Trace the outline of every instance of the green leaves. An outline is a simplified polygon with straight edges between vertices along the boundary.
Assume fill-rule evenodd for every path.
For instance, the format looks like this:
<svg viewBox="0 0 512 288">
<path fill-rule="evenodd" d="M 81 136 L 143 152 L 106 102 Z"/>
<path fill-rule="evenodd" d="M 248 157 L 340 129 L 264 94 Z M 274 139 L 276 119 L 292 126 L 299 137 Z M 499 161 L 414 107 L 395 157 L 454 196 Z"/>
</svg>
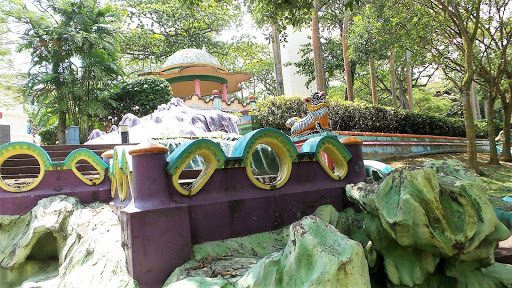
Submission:
<svg viewBox="0 0 512 288">
<path fill-rule="evenodd" d="M 123 51 L 128 55 L 138 60 L 151 59 L 157 61 L 161 61 L 179 50 L 187 48 L 201 48 L 206 47 L 209 52 L 215 52 L 216 48 L 223 46 L 215 39 L 217 34 L 238 18 L 239 7 L 230 6 L 230 1 L 223 1 L 219 2 L 212 0 L 187 2 L 188 5 L 183 5 L 183 1 L 143 0 L 126 0 L 123 5 L 128 16 L 120 29 L 122 36 L 119 41 Z M 130 27 L 129 30 L 123 27 Z"/>
<path fill-rule="evenodd" d="M 139 117 L 145 116 L 151 113 L 161 104 L 165 104 L 171 100 L 171 89 L 169 84 L 163 79 L 150 76 L 152 77 L 142 77 L 134 80 L 121 86 L 118 91 L 110 95 L 109 100 L 111 104 L 109 110 L 110 116 L 121 119 L 124 114 L 131 113 Z"/>
</svg>

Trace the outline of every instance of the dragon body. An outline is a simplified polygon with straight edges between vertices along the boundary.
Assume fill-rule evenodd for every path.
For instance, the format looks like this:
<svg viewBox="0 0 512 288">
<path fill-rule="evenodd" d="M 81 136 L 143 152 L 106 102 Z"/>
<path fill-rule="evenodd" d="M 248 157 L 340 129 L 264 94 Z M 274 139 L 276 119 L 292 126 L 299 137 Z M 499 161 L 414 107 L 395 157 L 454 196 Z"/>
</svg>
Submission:
<svg viewBox="0 0 512 288">
<path fill-rule="evenodd" d="M 321 132 L 329 129 L 330 125 L 328 117 L 329 105 L 326 99 L 326 92 L 314 92 L 311 96 L 304 99 L 307 104 L 308 109 L 308 113 L 306 117 L 302 118 L 297 117 L 293 117 L 287 120 L 286 126 L 291 128 L 291 135 L 295 136 L 312 133 L 316 131 Z"/>
</svg>

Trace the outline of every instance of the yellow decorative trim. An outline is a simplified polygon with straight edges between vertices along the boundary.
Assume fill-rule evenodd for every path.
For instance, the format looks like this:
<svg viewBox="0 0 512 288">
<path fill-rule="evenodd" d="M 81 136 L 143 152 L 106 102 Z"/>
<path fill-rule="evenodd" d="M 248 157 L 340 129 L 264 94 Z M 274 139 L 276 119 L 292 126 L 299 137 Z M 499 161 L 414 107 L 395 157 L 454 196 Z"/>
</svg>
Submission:
<svg viewBox="0 0 512 288">
<path fill-rule="evenodd" d="M 45 173 L 45 168 L 50 165 L 45 165 L 45 160 L 49 159 L 48 155 L 43 156 L 42 149 L 35 145 L 25 145 L 31 143 L 19 143 L 19 145 L 13 145 L 7 146 L 3 149 L 0 150 L 0 168 L 4 161 L 10 157 L 16 155 L 21 154 L 25 154 L 33 156 L 38 162 L 40 170 L 38 175 L 34 182 L 27 186 L 19 188 L 13 188 L 5 184 L 0 173 L 0 187 L 6 191 L 11 192 L 25 192 L 30 190 L 37 186 L 41 181 Z M 46 152 L 43 150 L 44 154 Z M 37 148 L 32 147 L 36 146 Z"/>
<path fill-rule="evenodd" d="M 259 188 L 268 190 L 275 189 L 279 188 L 286 184 L 290 176 L 292 168 L 292 160 L 289 153 L 283 145 L 279 137 L 272 138 L 268 137 L 262 138 L 257 138 L 256 141 L 251 142 L 249 150 L 244 161 L 246 172 L 250 180 L 255 186 Z M 273 185 L 269 185 L 265 184 L 261 182 L 255 177 L 253 172 L 251 168 L 251 157 L 257 145 L 262 144 L 269 146 L 275 153 L 278 157 L 279 161 L 279 170 L 278 177 Z"/>
<path fill-rule="evenodd" d="M 114 153 L 112 161 L 111 168 L 109 176 L 111 180 L 111 195 L 113 199 L 117 190 L 120 201 L 125 201 L 127 197 L 128 193 L 128 189 L 130 189 L 130 194 L 133 189 L 133 178 L 131 166 L 131 157 L 127 151 L 135 146 L 116 146 L 114 149 Z"/>
<path fill-rule="evenodd" d="M 301 152 L 307 154 L 313 154 L 315 159 L 332 179 L 339 181 L 345 178 L 348 171 L 348 167 L 347 162 L 353 157 L 346 148 L 336 137 L 330 136 L 322 136 L 309 139 L 302 146 Z M 332 171 L 322 157 L 324 152 L 334 165 L 334 171 Z"/>
<path fill-rule="evenodd" d="M 11 142 L 0 146 L 0 168 L 5 160 L 14 155 L 25 154 L 33 156 L 39 162 L 40 171 L 37 177 L 33 183 L 25 187 L 19 188 L 13 188 L 6 185 L 0 174 L 0 187 L 5 190 L 11 192 L 25 192 L 30 190 L 37 186 L 43 178 L 45 171 L 52 170 L 66 170 L 71 169 L 78 178 L 88 185 L 96 185 L 102 182 L 105 176 L 105 170 L 108 165 L 99 157 L 91 151 L 83 148 L 74 150 L 66 157 L 65 161 L 59 162 L 52 162 L 47 153 L 40 147 L 32 143 L 24 142 Z M 76 168 L 75 163 L 82 159 L 86 160 L 95 167 L 100 174 L 100 179 L 87 180 Z"/>
<path fill-rule="evenodd" d="M 337 149 L 331 145 L 328 144 L 320 148 L 319 159 L 318 161 L 326 173 L 333 179 L 338 181 L 344 179 L 348 171 L 348 167 L 347 163 Z M 320 154 L 323 152 L 330 158 L 334 165 L 334 171 L 331 170 L 322 158 Z"/>
<path fill-rule="evenodd" d="M 168 173 L 172 175 L 171 178 L 174 188 L 180 193 L 187 196 L 193 196 L 203 187 L 217 168 L 223 167 L 226 157 L 222 149 L 214 142 L 208 139 L 199 139 L 183 144 L 170 155 L 167 160 L 169 163 L 166 169 Z M 191 183 L 189 187 L 184 188 L 180 185 L 179 180 L 180 175 L 187 165 L 195 156 L 199 156 L 203 158 L 204 162 L 204 168 L 197 178 Z"/>
<path fill-rule="evenodd" d="M 101 160 L 98 156 L 87 149 L 82 148 L 73 151 L 67 156 L 65 162 L 66 168 L 70 168 L 75 174 L 80 179 L 85 183 L 89 185 L 96 185 L 100 183 L 104 180 L 105 176 L 106 163 Z M 100 179 L 94 179 L 90 180 L 84 177 L 82 173 L 80 173 L 76 167 L 76 163 L 81 160 L 84 160 L 88 162 L 98 171 L 100 175 Z"/>
<path fill-rule="evenodd" d="M 184 195 L 188 196 L 192 196 L 196 194 L 206 183 L 217 168 L 217 162 L 215 158 L 211 153 L 210 150 L 201 150 L 194 153 L 189 153 L 182 163 L 186 164 L 176 167 L 176 173 L 172 175 L 172 181 L 173 185 L 177 191 Z M 179 176 L 186 166 L 196 155 L 201 156 L 204 160 L 204 167 L 202 171 L 198 177 L 193 181 L 188 189 L 184 189 L 179 183 Z"/>
</svg>

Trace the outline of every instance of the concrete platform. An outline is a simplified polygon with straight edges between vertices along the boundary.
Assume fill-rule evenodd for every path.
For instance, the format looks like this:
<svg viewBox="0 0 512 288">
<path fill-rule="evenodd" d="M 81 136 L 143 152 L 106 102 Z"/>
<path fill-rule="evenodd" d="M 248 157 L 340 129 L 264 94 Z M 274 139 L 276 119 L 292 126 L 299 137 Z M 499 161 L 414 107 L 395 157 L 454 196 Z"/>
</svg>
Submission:
<svg viewBox="0 0 512 288">
<path fill-rule="evenodd" d="M 495 261 L 501 263 L 512 264 L 512 236 L 506 240 L 499 242 L 498 246 L 495 250 Z"/>
</svg>

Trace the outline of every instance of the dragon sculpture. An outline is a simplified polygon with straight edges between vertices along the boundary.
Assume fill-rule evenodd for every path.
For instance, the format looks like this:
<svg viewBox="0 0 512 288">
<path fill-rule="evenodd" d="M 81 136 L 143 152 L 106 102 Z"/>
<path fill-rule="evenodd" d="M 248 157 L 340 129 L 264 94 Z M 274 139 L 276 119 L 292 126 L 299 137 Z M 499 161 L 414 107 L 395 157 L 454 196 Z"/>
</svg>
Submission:
<svg viewBox="0 0 512 288">
<path fill-rule="evenodd" d="M 328 117 L 329 104 L 326 99 L 326 95 L 325 91 L 319 92 L 318 91 L 313 93 L 310 97 L 305 98 L 304 100 L 307 104 L 308 110 L 308 115 L 302 119 L 298 117 L 293 117 L 287 120 L 286 125 L 287 127 L 291 128 L 291 136 L 305 135 L 315 132 L 321 132 L 325 131 L 330 130 L 330 123 Z"/>
</svg>

